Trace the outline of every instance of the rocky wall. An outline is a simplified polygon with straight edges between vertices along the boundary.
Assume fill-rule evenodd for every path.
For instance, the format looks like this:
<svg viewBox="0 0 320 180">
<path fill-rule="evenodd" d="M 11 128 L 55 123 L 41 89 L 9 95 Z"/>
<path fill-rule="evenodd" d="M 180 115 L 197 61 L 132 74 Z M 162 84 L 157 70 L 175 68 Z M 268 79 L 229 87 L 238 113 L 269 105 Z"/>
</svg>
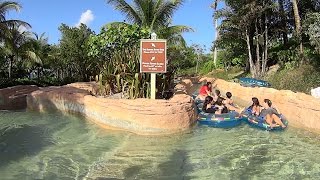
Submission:
<svg viewBox="0 0 320 180">
<path fill-rule="evenodd" d="M 88 88 L 75 88 L 78 87 L 84 87 L 83 83 L 78 86 L 74 84 L 68 86 L 44 88 L 30 94 L 27 99 L 28 107 L 31 110 L 45 111 L 56 110 L 80 113 L 102 126 L 125 130 L 141 134 L 167 134 L 185 130 L 194 124 L 196 120 L 196 113 L 192 99 L 190 96 L 183 94 L 178 94 L 169 100 L 162 100 L 140 99 L 131 100 L 125 99 L 115 99 L 101 98 L 90 95 Z"/>
<path fill-rule="evenodd" d="M 0 89 L 0 110 L 18 110 L 25 109 L 27 106 L 26 100 L 26 96 L 32 92 L 39 89 L 37 86 L 29 85 L 18 85 L 20 86 L 15 86 L 2 89 Z"/>
</svg>

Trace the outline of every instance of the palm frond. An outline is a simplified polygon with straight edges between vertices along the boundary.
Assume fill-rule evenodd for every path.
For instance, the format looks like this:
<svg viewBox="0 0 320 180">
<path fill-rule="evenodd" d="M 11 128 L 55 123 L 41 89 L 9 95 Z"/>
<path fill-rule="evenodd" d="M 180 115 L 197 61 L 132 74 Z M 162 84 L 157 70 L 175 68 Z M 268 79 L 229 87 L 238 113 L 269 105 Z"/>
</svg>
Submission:
<svg viewBox="0 0 320 180">
<path fill-rule="evenodd" d="M 181 25 L 177 25 L 175 26 L 171 26 L 160 29 L 158 33 L 159 35 L 159 37 L 165 38 L 169 38 L 171 36 L 180 35 L 181 33 L 188 32 L 194 32 L 194 30 L 190 27 Z"/>
<path fill-rule="evenodd" d="M 166 1 L 164 2 L 160 5 L 159 6 L 154 15 L 155 17 L 154 23 L 154 27 L 156 27 L 168 25 L 167 23 L 173 16 L 173 15 L 176 11 L 184 2 L 184 0 L 174 0 L 172 1 Z"/>
<path fill-rule="evenodd" d="M 140 24 L 141 26 L 141 18 L 137 12 L 135 8 L 130 5 L 124 0 L 107 0 L 107 3 L 115 6 L 115 9 L 118 10 L 126 16 L 127 20 L 131 21 L 131 22 Z"/>
<path fill-rule="evenodd" d="M 39 56 L 36 56 L 38 55 L 34 52 L 29 50 L 27 51 L 25 51 L 25 53 L 26 59 L 27 59 L 35 63 L 42 65 L 42 61 Z"/>
<path fill-rule="evenodd" d="M 0 13 L 1 17 L 3 14 L 3 17 L 5 13 L 11 10 L 20 11 L 21 7 L 21 6 L 18 2 L 10 1 L 3 1 L 5 2 L 1 2 L 0 5 Z"/>
<path fill-rule="evenodd" d="M 6 20 L 1 22 L 0 23 L 1 24 L 3 24 L 8 27 L 17 26 L 22 26 L 28 29 L 31 28 L 31 25 L 28 23 L 24 21 L 20 20 Z"/>
</svg>

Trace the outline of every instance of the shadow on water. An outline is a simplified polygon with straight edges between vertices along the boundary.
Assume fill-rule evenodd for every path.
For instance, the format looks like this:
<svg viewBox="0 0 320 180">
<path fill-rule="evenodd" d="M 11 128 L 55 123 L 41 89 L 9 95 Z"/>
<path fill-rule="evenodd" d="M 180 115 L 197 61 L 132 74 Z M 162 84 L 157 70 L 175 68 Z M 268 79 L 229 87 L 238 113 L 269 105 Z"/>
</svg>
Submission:
<svg viewBox="0 0 320 180">
<path fill-rule="evenodd" d="M 268 157 L 268 152 L 269 152 L 268 148 L 264 146 L 260 147 L 258 147 L 253 150 L 253 151 L 247 153 L 250 153 L 249 157 L 246 159 L 241 160 L 239 163 L 240 168 L 234 169 L 236 170 L 231 171 L 231 177 L 237 179 L 249 179 L 257 175 L 260 176 L 258 175 L 264 174 L 264 173 L 266 170 L 264 166 L 264 164 L 265 164 L 271 161 L 271 159 L 269 155 Z"/>
<path fill-rule="evenodd" d="M 123 172 L 125 179 L 158 179 L 185 180 L 192 179 L 195 177 L 190 177 L 185 174 L 187 171 L 185 170 L 190 170 L 191 166 L 190 168 L 187 167 L 187 163 L 188 159 L 187 152 L 183 150 L 176 150 L 168 159 L 168 160 L 157 165 L 156 170 L 152 168 L 152 162 L 144 163 L 140 165 L 137 165 L 131 166 L 123 171 Z M 109 178 L 99 177 L 95 179 L 97 179 L 101 180 L 112 179 L 119 179 L 117 178 Z"/>
<path fill-rule="evenodd" d="M 191 177 L 186 175 L 186 172 L 191 170 L 192 167 L 188 167 L 188 155 L 187 151 L 183 150 L 176 150 L 169 158 L 169 160 L 159 164 L 158 168 L 160 169 L 159 179 L 177 179 L 186 180 L 195 178 L 196 177 Z"/>
<path fill-rule="evenodd" d="M 13 161 L 16 161 L 25 157 L 35 155 L 41 151 L 45 147 L 54 144 L 50 139 L 49 133 L 47 129 L 39 126 L 32 126 L 23 124 L 25 125 L 20 125 L 8 126 L 0 129 L 0 167 L 4 166 L 8 164 Z"/>
</svg>

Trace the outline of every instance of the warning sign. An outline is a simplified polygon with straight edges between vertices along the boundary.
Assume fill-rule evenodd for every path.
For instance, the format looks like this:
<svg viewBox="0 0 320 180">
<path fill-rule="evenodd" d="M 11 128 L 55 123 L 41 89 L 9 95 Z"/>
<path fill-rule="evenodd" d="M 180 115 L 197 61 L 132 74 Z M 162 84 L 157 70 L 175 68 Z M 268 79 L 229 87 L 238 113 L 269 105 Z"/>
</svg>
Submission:
<svg viewBox="0 0 320 180">
<path fill-rule="evenodd" d="M 140 72 L 159 73 L 166 73 L 166 40 L 160 40 L 142 39 L 140 42 Z"/>
</svg>

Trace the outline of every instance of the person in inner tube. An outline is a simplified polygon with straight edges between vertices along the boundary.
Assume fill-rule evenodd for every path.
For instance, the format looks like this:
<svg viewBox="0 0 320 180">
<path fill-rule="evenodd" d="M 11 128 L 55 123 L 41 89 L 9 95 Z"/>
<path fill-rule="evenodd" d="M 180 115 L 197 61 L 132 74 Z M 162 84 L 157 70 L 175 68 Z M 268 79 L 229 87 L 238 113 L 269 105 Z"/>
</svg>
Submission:
<svg viewBox="0 0 320 180">
<path fill-rule="evenodd" d="M 280 118 L 280 111 L 274 106 L 272 106 L 272 104 L 271 100 L 265 98 L 262 104 L 263 108 L 261 111 L 260 116 L 264 117 L 264 121 L 265 120 L 267 124 L 269 124 L 271 128 L 275 127 L 276 125 L 280 125 L 283 129 L 284 127 L 285 129 L 286 125 L 285 126 Z"/>
<path fill-rule="evenodd" d="M 199 91 L 199 94 L 196 98 L 196 99 L 205 100 L 205 99 L 207 96 L 211 96 L 212 90 L 212 83 L 210 82 L 208 82 L 202 86 L 201 87 Z"/>
<path fill-rule="evenodd" d="M 212 104 L 214 104 L 213 98 L 211 96 L 207 96 L 205 99 L 204 104 L 203 102 L 203 106 L 202 108 L 203 112 L 207 113 L 211 113 L 215 114 L 215 113 L 218 109 L 218 107 L 216 107 Z"/>
<path fill-rule="evenodd" d="M 259 101 L 258 98 L 254 97 L 252 99 L 253 104 L 248 108 L 251 108 L 251 111 L 252 115 L 258 116 L 260 114 L 261 110 L 263 107 L 261 106 Z"/>
<path fill-rule="evenodd" d="M 216 101 L 217 101 L 220 96 L 221 98 L 221 92 L 220 91 L 216 89 L 213 94 L 213 100 Z"/>
<path fill-rule="evenodd" d="M 207 96 L 205 99 L 202 110 L 207 113 L 211 113 L 218 114 L 228 113 L 228 109 L 238 112 L 240 114 L 243 110 L 236 108 L 230 105 L 224 105 L 223 102 L 224 99 L 221 97 L 220 96 L 216 102 L 214 102 L 212 97 L 211 96 Z"/>
<path fill-rule="evenodd" d="M 234 107 L 236 107 L 234 103 L 233 104 L 232 93 L 231 92 L 227 92 L 226 94 L 226 98 L 223 102 L 224 104 L 228 104 Z"/>
</svg>

